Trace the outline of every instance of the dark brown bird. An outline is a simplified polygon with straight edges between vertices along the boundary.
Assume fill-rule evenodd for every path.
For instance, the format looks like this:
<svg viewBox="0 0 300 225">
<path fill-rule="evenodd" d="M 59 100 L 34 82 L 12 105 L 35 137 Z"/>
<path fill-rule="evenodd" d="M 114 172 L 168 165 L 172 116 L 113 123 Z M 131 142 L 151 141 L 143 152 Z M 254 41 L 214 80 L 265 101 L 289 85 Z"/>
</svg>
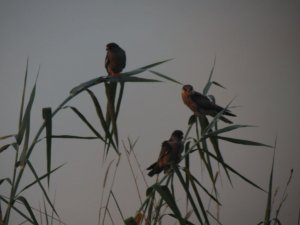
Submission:
<svg viewBox="0 0 300 225">
<path fill-rule="evenodd" d="M 188 84 L 183 86 L 182 91 L 181 93 L 184 104 L 188 106 L 196 115 L 205 116 L 205 115 L 209 115 L 213 117 L 217 115 L 220 111 L 224 110 L 223 115 L 231 116 L 235 117 L 236 115 L 232 114 L 228 109 L 223 110 L 225 109 L 223 107 L 219 106 L 213 102 L 206 96 L 201 94 L 201 93 L 194 91 L 193 86 Z M 225 122 L 227 123 L 231 123 L 233 122 L 229 120 L 223 116 L 221 116 L 220 119 Z"/>
<path fill-rule="evenodd" d="M 165 172 L 170 169 L 171 165 L 171 164 L 175 164 L 179 163 L 181 158 L 181 154 L 184 148 L 182 140 L 183 138 L 183 132 L 180 130 L 175 130 L 172 134 L 169 140 L 163 142 L 162 145 L 159 157 L 157 161 L 147 168 L 147 170 L 150 170 L 148 174 L 151 177 L 156 174 L 158 174 L 162 171 L 164 170 Z"/>
<path fill-rule="evenodd" d="M 110 43 L 106 45 L 107 55 L 106 53 L 105 63 L 105 67 L 107 71 L 108 75 L 113 76 L 118 76 L 126 66 L 126 55 L 125 51 L 121 48 L 115 43 Z"/>
</svg>

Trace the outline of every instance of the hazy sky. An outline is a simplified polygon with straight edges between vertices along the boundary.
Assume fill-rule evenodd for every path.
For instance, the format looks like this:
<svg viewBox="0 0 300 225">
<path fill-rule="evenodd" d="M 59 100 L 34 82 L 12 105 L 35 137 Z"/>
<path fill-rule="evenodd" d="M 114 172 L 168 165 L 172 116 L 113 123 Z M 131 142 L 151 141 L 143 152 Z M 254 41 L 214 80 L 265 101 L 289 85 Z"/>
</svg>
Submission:
<svg viewBox="0 0 300 225">
<path fill-rule="evenodd" d="M 125 70 L 129 70 L 164 59 L 175 59 L 154 69 L 184 83 L 190 83 L 200 92 L 208 78 L 215 55 L 217 60 L 213 79 L 225 86 L 226 90 L 214 87 L 210 90 L 220 105 L 225 105 L 235 96 L 234 105 L 242 106 L 233 110 L 239 116 L 233 120 L 237 124 L 249 124 L 259 126 L 231 133 L 232 137 L 255 140 L 273 145 L 277 135 L 277 146 L 274 185 L 280 186 L 279 193 L 281 197 L 290 169 L 294 168 L 294 177 L 288 191 L 289 195 L 280 215 L 283 224 L 296 224 L 300 205 L 299 153 L 300 139 L 300 108 L 299 104 L 300 66 L 300 1 L 271 1 L 267 0 L 251 1 L 161 1 L 116 0 L 81 1 L 77 0 L 51 1 L 1 1 L 0 2 L 0 125 L 0 136 L 16 132 L 26 60 L 29 56 L 29 85 L 31 89 L 39 64 L 41 68 L 37 86 L 37 95 L 32 117 L 32 136 L 42 123 L 41 108 L 48 106 L 55 107 L 67 97 L 70 89 L 83 82 L 101 75 L 105 75 L 104 60 L 106 52 L 105 45 L 109 42 L 117 42 L 127 52 L 127 66 Z M 66 163 L 66 165 L 52 176 L 50 195 L 56 194 L 56 206 L 62 220 L 68 224 L 97 224 L 103 178 L 109 161 L 117 157 L 112 153 L 106 163 L 102 163 L 103 144 L 97 141 L 55 140 L 53 144 L 53 167 Z M 186 130 L 188 117 L 192 114 L 183 104 L 180 97 L 180 86 L 169 82 L 155 84 L 127 84 L 119 119 L 120 137 L 125 140 L 128 136 L 133 139 L 139 138 L 135 150 L 143 170 L 157 158 L 162 141 L 168 138 L 173 129 Z M 220 214 L 223 224 L 256 224 L 263 219 L 267 195 L 234 177 L 232 188 L 223 175 L 223 186 L 220 185 L 220 198 L 223 204 Z M 263 187 L 267 188 L 273 150 L 263 148 L 240 146 L 221 142 L 225 160 L 243 174 Z M 125 217 L 133 216 L 140 206 L 125 155 L 123 154 L 114 192 L 118 198 Z M 55 134 L 91 135 L 89 131 L 69 110 L 63 110 L 55 117 L 53 126 Z M 83 93 L 69 104 L 77 107 L 98 127 L 98 122 L 94 109 L 87 95 Z M 11 175 L 13 150 L 1 153 L 0 164 L 0 178 Z M 33 153 L 32 160 L 36 168 L 40 168 L 40 176 L 45 170 L 45 152 L 43 142 Z M 35 207 L 42 203 L 42 194 L 34 188 L 25 193 Z M 103 86 L 92 88 L 100 99 L 104 99 Z M 142 194 L 145 198 L 143 179 L 139 174 L 137 178 L 142 187 Z M 24 185 L 33 179 L 27 174 L 24 178 Z M 7 186 L 1 186 L 0 194 L 7 193 Z M 14 216 L 10 224 L 17 224 L 20 220 Z M 149 185 L 156 180 L 148 178 Z M 178 202 L 186 201 L 183 195 Z M 116 221 L 121 220 L 116 211 Z M 149 72 L 141 76 L 152 76 Z M 275 206 L 280 202 L 278 196 Z"/>
</svg>

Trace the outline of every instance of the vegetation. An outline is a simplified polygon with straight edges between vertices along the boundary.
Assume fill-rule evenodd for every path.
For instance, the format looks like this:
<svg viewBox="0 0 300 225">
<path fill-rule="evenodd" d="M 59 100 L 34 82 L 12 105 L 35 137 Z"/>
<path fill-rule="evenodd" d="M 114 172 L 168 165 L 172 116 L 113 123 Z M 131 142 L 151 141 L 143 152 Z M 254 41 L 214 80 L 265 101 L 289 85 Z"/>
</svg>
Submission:
<svg viewBox="0 0 300 225">
<path fill-rule="evenodd" d="M 44 216 L 46 224 L 60 223 L 64 225 L 55 209 L 55 205 L 48 195 L 47 187 L 41 182 L 46 179 L 49 188 L 51 175 L 64 165 L 52 169 L 51 161 L 52 155 L 52 139 L 56 138 L 83 139 L 97 139 L 104 143 L 104 155 L 115 154 L 118 159 L 114 168 L 112 162 L 107 167 L 101 201 L 98 224 L 115 223 L 108 206 L 109 201 L 114 201 L 117 208 L 126 225 L 151 224 L 162 224 L 165 217 L 174 218 L 180 224 L 211 224 L 213 220 L 220 224 L 218 217 L 212 214 L 203 199 L 203 195 L 216 205 L 221 205 L 216 184 L 221 170 L 225 173 L 228 180 L 231 184 L 231 176 L 237 176 L 255 188 L 268 193 L 265 219 L 258 224 L 281 224 L 278 217 L 282 205 L 286 198 L 286 191 L 292 177 L 292 171 L 287 184 L 281 203 L 273 218 L 272 215 L 273 172 L 274 158 L 271 170 L 268 190 L 266 190 L 244 176 L 236 170 L 225 161 L 221 151 L 220 140 L 229 142 L 233 144 L 265 147 L 270 148 L 271 146 L 249 140 L 232 138 L 227 135 L 232 131 L 252 126 L 234 124 L 219 128 L 218 122 L 224 111 L 221 112 L 210 121 L 205 117 L 200 117 L 193 115 L 188 119 L 188 128 L 185 132 L 184 142 L 184 153 L 182 157 L 182 167 L 173 166 L 172 171 L 157 178 L 156 182 L 148 186 L 140 165 L 134 151 L 135 142 L 128 138 L 128 143 L 120 142 L 118 134 L 118 125 L 117 121 L 124 91 L 127 82 L 160 82 L 160 80 L 144 78 L 136 76 L 146 71 L 150 71 L 154 76 L 177 84 L 181 83 L 165 75 L 149 69 L 170 60 L 166 60 L 145 66 L 129 72 L 123 73 L 118 77 L 111 77 L 107 76 L 99 77 L 84 83 L 72 89 L 69 96 L 55 109 L 47 108 L 42 109 L 44 122 L 30 143 L 31 112 L 35 98 L 36 81 L 26 105 L 25 100 L 28 71 L 28 61 L 25 75 L 19 120 L 18 133 L 4 136 L 0 140 L 7 140 L 11 142 L 0 147 L 0 153 L 10 150 L 15 152 L 15 160 L 11 164 L 12 177 L 0 178 L 0 187 L 6 182 L 10 187 L 10 195 L 6 196 L 0 193 L 0 225 L 8 225 L 10 220 L 12 210 L 18 213 L 27 222 L 33 224 L 41 224 Z M 128 218 L 124 218 L 116 197 L 113 191 L 113 187 L 120 160 L 120 155 L 123 149 L 131 169 L 130 171 L 135 181 L 135 173 L 141 173 L 148 188 L 145 195 L 141 193 L 137 181 L 135 183 L 141 204 L 135 216 Z M 68 108 L 92 131 L 93 136 L 58 135 L 52 134 L 52 121 L 59 111 Z M 100 132 L 75 106 L 67 106 L 68 102 L 83 92 L 87 92 L 94 105 L 95 110 L 102 128 Z M 31 161 L 31 156 L 37 144 L 44 140 L 46 144 L 46 151 L 47 171 L 40 177 Z M 192 164 L 190 158 L 193 154 L 197 154 L 210 179 L 212 190 L 210 190 L 201 183 L 196 175 L 191 172 Z M 24 191 L 35 185 L 39 185 L 44 195 L 43 208 L 38 209 L 39 213 L 30 205 L 30 200 L 23 195 Z M 107 100 L 106 111 L 90 87 L 95 85 L 103 85 L 106 91 Z M 176 196 L 179 190 L 183 191 L 186 195 L 186 210 L 182 211 L 178 205 Z M 222 87 L 222 85 L 212 80 L 214 66 L 213 66 L 207 83 L 203 89 L 203 94 L 208 95 L 211 85 Z M 104 200 L 104 188 L 107 184 L 107 175 L 112 168 L 114 175 L 108 191 L 108 199 Z M 26 166 L 36 179 L 32 183 L 24 184 L 23 176 Z M 111 92 L 112 84 L 117 87 L 117 94 L 112 96 Z M 132 164 L 138 165 L 139 171 L 134 171 Z M 194 128 L 196 136 L 189 135 Z M 51 213 L 46 209 L 51 207 Z M 230 108 L 229 103 L 225 109 Z"/>
</svg>

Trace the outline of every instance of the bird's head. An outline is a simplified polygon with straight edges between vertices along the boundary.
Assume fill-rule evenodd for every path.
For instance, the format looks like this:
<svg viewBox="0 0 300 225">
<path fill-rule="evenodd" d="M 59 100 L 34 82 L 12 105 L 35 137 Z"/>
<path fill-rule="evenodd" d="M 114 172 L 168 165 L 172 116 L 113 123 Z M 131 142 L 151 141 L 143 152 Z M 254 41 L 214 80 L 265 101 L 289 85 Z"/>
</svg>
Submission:
<svg viewBox="0 0 300 225">
<path fill-rule="evenodd" d="M 108 43 L 106 46 L 106 50 L 111 50 L 119 48 L 119 46 L 115 43 L 111 42 L 113 43 Z"/>
<path fill-rule="evenodd" d="M 183 135 L 184 135 L 182 131 L 180 130 L 175 130 L 172 134 L 171 138 L 175 138 L 177 141 L 181 141 L 183 139 Z"/>
<path fill-rule="evenodd" d="M 188 84 L 186 85 L 184 85 L 182 89 L 182 92 L 189 94 L 193 92 L 193 86 Z"/>
</svg>

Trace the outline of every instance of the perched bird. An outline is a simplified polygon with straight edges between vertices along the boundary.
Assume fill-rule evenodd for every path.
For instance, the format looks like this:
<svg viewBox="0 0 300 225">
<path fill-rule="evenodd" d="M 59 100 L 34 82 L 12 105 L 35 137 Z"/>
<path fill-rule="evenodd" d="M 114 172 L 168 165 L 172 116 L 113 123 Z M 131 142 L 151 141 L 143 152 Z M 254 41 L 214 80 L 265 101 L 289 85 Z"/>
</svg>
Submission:
<svg viewBox="0 0 300 225">
<path fill-rule="evenodd" d="M 223 115 L 231 116 L 235 117 L 236 115 L 232 114 L 229 109 L 225 109 L 211 101 L 207 96 L 203 95 L 202 94 L 195 91 L 194 90 L 192 85 L 187 84 L 183 86 L 181 94 L 184 104 L 185 104 L 197 115 L 203 116 L 204 115 L 209 115 L 213 117 L 217 115 L 220 111 L 224 110 Z M 231 123 L 233 122 L 229 120 L 223 116 L 221 116 L 220 119 L 225 122 L 227 123 Z"/>
<path fill-rule="evenodd" d="M 126 56 L 125 51 L 121 48 L 115 43 L 110 43 L 106 45 L 107 55 L 106 53 L 105 63 L 105 67 L 107 71 L 108 75 L 113 76 L 118 76 L 126 66 Z"/>
<path fill-rule="evenodd" d="M 151 177 L 156 174 L 159 174 L 163 169 L 166 173 L 166 171 L 170 169 L 171 165 L 179 163 L 181 158 L 181 154 L 183 150 L 183 141 L 182 143 L 183 136 L 183 132 L 180 130 L 175 130 L 172 134 L 169 140 L 163 142 L 158 160 L 147 168 L 147 170 L 150 170 L 148 174 Z"/>
</svg>

